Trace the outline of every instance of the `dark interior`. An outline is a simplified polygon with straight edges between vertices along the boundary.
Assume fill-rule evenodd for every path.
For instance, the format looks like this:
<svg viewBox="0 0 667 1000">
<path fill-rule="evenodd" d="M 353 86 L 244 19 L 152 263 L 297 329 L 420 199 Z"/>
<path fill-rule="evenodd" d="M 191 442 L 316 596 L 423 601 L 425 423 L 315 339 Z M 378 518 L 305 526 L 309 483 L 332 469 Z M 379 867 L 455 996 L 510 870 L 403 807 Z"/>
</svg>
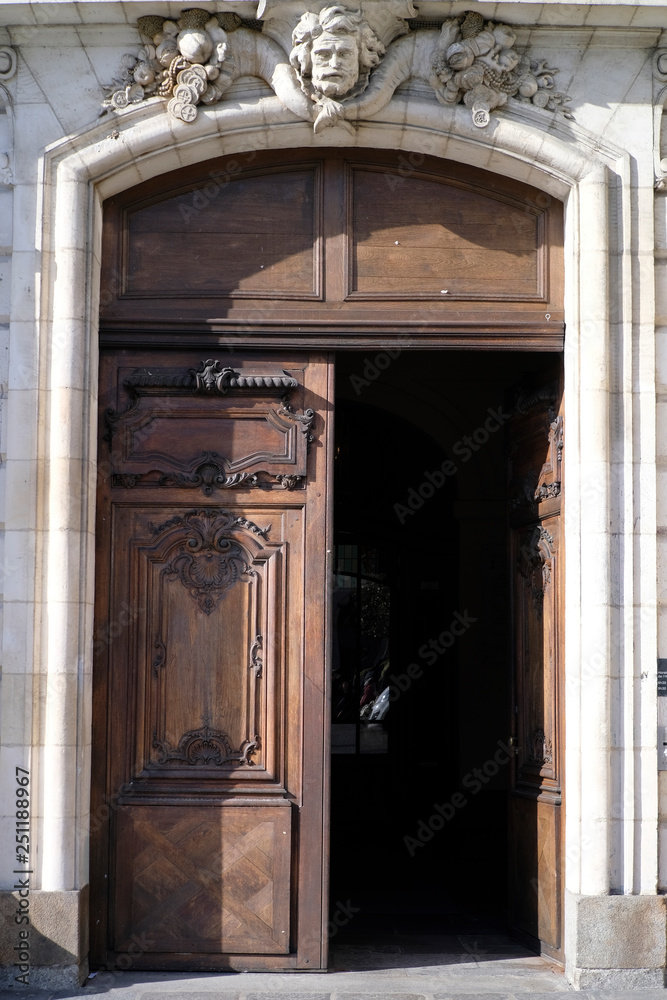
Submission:
<svg viewBox="0 0 667 1000">
<path fill-rule="evenodd" d="M 339 353 L 337 363 L 333 608 L 331 852 L 330 937 L 333 947 L 374 935 L 507 930 L 507 795 L 511 763 L 482 768 L 509 737 L 511 701 L 510 576 L 507 553 L 506 424 L 515 387 L 553 363 L 554 355 L 516 352 L 414 352 Z"/>
</svg>

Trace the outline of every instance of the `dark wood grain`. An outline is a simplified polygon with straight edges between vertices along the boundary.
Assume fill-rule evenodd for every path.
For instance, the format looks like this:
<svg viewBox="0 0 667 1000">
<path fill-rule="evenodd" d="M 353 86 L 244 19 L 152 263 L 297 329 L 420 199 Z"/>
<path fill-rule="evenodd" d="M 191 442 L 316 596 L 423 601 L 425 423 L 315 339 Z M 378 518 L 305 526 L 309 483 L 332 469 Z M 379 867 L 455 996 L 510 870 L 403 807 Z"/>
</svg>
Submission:
<svg viewBox="0 0 667 1000">
<path fill-rule="evenodd" d="M 496 300 L 504 298 L 544 300 L 545 248 L 542 238 L 543 212 L 525 203 L 489 195 L 487 191 L 447 179 L 415 175 L 406 181 L 393 171 L 353 167 L 351 218 L 351 293 L 372 293 L 374 297 L 409 298 L 413 293 L 443 295 L 443 287 L 449 296 L 464 299 L 471 296 Z"/>
<path fill-rule="evenodd" d="M 188 373 L 202 368 L 198 352 L 104 351 L 101 360 L 97 576 L 93 808 L 97 818 L 92 824 L 93 964 L 125 968 L 128 954 L 133 968 L 236 968 L 244 955 L 244 968 L 322 967 L 323 755 L 325 621 L 321 613 L 326 576 L 320 534 L 327 508 L 329 360 L 296 356 L 220 355 L 251 388 L 199 389 Z M 192 450 L 214 444 L 225 451 L 212 453 L 193 473 Z M 150 942 L 138 955 L 131 944 L 138 939 Z M 294 386 L 287 402 L 283 380 Z"/>
<path fill-rule="evenodd" d="M 400 336 L 402 323 L 419 325 L 413 346 L 430 346 L 427 325 L 431 323 L 441 345 L 556 350 L 563 344 L 563 236 L 561 203 L 528 186 L 501 176 L 425 156 L 407 170 L 404 155 L 392 151 L 332 150 L 266 152 L 199 164 L 147 182 L 106 202 L 101 295 L 101 326 L 103 338 L 141 326 L 166 335 L 179 323 L 188 335 L 225 327 L 240 348 L 269 344 L 288 347 L 309 332 L 308 347 L 355 346 L 393 329 Z"/>
</svg>

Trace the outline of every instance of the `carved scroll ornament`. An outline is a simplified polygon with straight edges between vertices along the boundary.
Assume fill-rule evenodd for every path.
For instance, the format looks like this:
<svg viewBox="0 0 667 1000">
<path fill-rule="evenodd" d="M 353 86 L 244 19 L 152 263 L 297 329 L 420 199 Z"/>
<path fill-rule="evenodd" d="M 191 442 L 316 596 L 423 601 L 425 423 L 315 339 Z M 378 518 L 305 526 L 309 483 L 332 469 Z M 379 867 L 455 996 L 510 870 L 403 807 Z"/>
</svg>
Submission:
<svg viewBox="0 0 667 1000">
<path fill-rule="evenodd" d="M 207 725 L 199 729 L 186 732 L 179 740 L 177 747 L 172 747 L 169 741 L 154 739 L 153 746 L 158 752 L 158 757 L 152 766 L 179 765 L 214 767 L 240 765 L 253 766 L 252 756 L 259 750 L 259 735 L 252 740 L 244 740 L 238 751 L 233 749 L 226 734 L 212 729 Z"/>
<path fill-rule="evenodd" d="M 246 26 L 237 13 L 212 13 L 198 8 L 183 11 L 177 21 L 153 15 L 139 18 L 138 25 L 146 43 L 136 56 L 125 56 L 121 76 L 111 87 L 102 111 L 119 110 L 155 96 L 168 100 L 168 113 L 186 123 L 194 122 L 200 107 L 218 103 L 235 80 L 245 75 L 264 79 L 285 107 L 302 120 L 312 121 L 316 132 L 334 124 L 365 119 L 384 108 L 399 86 L 414 77 L 428 81 L 441 104 L 452 106 L 462 103 L 470 109 L 473 123 L 480 128 L 489 125 L 491 112 L 506 105 L 510 98 L 573 118 L 566 105 L 570 98 L 554 89 L 558 70 L 515 50 L 516 34 L 512 27 L 486 20 L 474 10 L 446 20 L 440 29 L 412 30 L 405 18 L 393 16 L 391 29 L 378 23 L 380 4 L 367 3 L 357 7 L 331 3 L 316 11 L 301 11 L 292 3 L 281 21 L 293 29 L 281 46 L 274 38 Z"/>
<path fill-rule="evenodd" d="M 551 739 L 546 737 L 544 729 L 539 725 L 534 731 L 531 738 L 528 743 L 526 758 L 526 763 L 543 767 L 545 764 L 553 764 L 553 745 Z"/>
<path fill-rule="evenodd" d="M 519 550 L 517 567 L 524 581 L 525 586 L 530 589 L 533 605 L 538 618 L 541 619 L 542 615 L 544 594 L 551 584 L 553 560 L 555 555 L 555 539 L 545 527 L 537 525 L 525 535 Z"/>
<path fill-rule="evenodd" d="M 206 615 L 210 615 L 224 595 L 240 578 L 253 576 L 254 572 L 248 564 L 248 555 L 238 542 L 227 534 L 232 516 L 227 513 L 214 510 L 201 510 L 187 513 L 180 520 L 185 536 L 179 545 L 176 554 L 164 571 L 168 579 L 178 580 L 188 591 L 198 606 Z"/>
<path fill-rule="evenodd" d="M 122 381 L 131 402 L 122 412 L 109 407 L 104 413 L 105 431 L 104 439 L 110 443 L 124 420 L 137 417 L 142 397 L 193 395 L 222 396 L 228 395 L 278 396 L 281 403 L 267 415 L 267 420 L 284 431 L 291 426 L 300 432 L 306 448 L 297 448 L 303 460 L 295 471 L 284 474 L 271 474 L 263 469 L 256 472 L 232 471 L 232 460 L 213 451 L 206 450 L 191 458 L 182 468 L 170 470 L 157 466 L 147 471 L 124 470 L 112 473 L 111 482 L 113 487 L 123 489 L 164 487 L 169 488 L 200 488 L 207 497 L 219 489 L 242 488 L 267 488 L 299 489 L 304 483 L 305 457 L 313 438 L 314 409 L 308 407 L 300 414 L 287 401 L 299 384 L 297 379 L 285 372 L 260 373 L 240 372 L 213 359 L 200 362 L 198 369 L 138 369 Z"/>
</svg>

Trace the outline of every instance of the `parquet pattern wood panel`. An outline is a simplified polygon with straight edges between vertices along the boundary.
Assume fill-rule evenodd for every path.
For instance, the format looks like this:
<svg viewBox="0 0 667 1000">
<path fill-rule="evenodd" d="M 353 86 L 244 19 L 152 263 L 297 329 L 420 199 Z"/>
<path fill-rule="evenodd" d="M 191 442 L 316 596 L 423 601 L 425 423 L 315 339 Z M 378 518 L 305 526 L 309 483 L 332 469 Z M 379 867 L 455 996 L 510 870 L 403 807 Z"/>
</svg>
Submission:
<svg viewBox="0 0 667 1000">
<path fill-rule="evenodd" d="M 248 808 L 224 806 L 207 808 L 139 807 L 119 811 L 117 866 L 131 865 L 131 877 L 125 880 L 126 890 L 119 901 L 114 945 L 117 952 L 127 951 L 135 938 L 150 942 L 149 952 L 287 953 L 289 949 L 289 874 L 291 843 L 289 806 Z"/>
</svg>

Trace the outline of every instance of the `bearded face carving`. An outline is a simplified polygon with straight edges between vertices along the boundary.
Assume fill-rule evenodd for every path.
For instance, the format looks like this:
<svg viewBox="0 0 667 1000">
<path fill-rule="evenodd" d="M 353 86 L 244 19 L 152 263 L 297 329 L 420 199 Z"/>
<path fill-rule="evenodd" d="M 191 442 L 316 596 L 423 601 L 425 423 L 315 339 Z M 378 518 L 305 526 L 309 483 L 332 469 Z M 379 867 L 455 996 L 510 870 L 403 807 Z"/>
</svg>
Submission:
<svg viewBox="0 0 667 1000">
<path fill-rule="evenodd" d="M 360 11 L 351 10 L 342 5 L 325 6 L 318 14 L 308 12 L 303 15 L 293 33 L 293 48 L 289 60 L 295 69 L 303 90 L 316 102 L 324 99 L 339 100 L 355 97 L 367 87 L 371 70 L 378 65 L 385 50 L 381 41 L 370 27 Z"/>
</svg>

